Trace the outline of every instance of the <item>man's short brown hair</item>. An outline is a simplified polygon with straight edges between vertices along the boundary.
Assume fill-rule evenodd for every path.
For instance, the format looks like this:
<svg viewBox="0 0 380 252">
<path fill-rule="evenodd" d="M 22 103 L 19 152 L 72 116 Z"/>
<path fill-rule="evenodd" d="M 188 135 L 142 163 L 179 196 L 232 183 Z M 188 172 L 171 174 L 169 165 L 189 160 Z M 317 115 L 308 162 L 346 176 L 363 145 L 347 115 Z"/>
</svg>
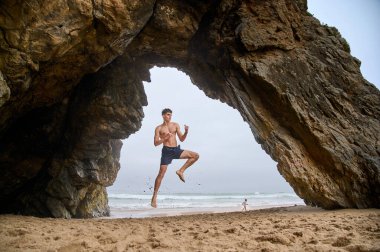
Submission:
<svg viewBox="0 0 380 252">
<path fill-rule="evenodd" d="M 168 108 L 166 108 L 162 110 L 162 115 L 166 114 L 167 113 L 172 113 L 172 110 Z"/>
</svg>

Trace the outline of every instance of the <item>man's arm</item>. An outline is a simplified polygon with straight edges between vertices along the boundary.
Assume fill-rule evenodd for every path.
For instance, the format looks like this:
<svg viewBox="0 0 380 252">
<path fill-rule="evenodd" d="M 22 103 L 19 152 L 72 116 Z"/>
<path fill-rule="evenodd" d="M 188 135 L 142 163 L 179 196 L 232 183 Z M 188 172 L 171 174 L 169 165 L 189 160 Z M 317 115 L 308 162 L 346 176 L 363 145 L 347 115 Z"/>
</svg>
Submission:
<svg viewBox="0 0 380 252">
<path fill-rule="evenodd" d="M 154 140 L 154 145 L 157 146 L 163 143 L 164 141 L 164 139 L 160 139 L 159 134 L 159 127 L 156 127 L 155 131 Z"/>
<path fill-rule="evenodd" d="M 186 139 L 188 132 L 188 126 L 185 125 L 185 132 L 183 135 L 180 129 L 180 127 L 178 123 L 176 124 L 177 128 L 177 134 L 180 141 L 182 142 Z"/>
<path fill-rule="evenodd" d="M 157 146 L 159 145 L 164 141 L 160 140 L 159 135 L 159 127 L 156 127 L 155 130 L 154 141 L 154 145 Z"/>
</svg>

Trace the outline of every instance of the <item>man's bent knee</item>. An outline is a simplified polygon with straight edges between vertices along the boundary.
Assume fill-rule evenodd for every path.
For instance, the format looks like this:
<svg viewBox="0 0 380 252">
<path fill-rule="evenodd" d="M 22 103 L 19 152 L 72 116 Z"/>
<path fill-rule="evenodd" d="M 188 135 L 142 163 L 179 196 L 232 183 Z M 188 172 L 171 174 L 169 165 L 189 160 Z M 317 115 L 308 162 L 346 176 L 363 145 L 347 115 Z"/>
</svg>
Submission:
<svg viewBox="0 0 380 252">
<path fill-rule="evenodd" d="M 191 158 L 195 159 L 195 161 L 199 159 L 199 154 L 198 153 L 194 153 L 193 157 Z"/>
</svg>

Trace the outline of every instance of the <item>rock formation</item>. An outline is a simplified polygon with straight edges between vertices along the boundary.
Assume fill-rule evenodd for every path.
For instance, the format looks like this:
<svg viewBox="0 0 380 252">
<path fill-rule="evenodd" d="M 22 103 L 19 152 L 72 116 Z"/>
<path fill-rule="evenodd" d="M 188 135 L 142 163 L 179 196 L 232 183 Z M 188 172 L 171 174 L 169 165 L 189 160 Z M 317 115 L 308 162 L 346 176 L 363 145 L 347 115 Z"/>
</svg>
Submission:
<svg viewBox="0 0 380 252">
<path fill-rule="evenodd" d="M 42 216 L 65 217 L 91 217 L 109 215 L 106 188 L 113 183 L 120 167 L 119 160 L 122 139 L 139 130 L 147 101 L 142 81 L 149 81 L 149 69 L 154 66 L 172 66 L 184 71 L 206 95 L 238 109 L 251 128 L 255 139 L 278 164 L 278 170 L 306 203 L 327 209 L 380 207 L 380 91 L 361 76 L 359 60 L 351 56 L 348 44 L 335 28 L 324 25 L 307 12 L 307 2 L 302 0 L 261 1 L 257 0 L 184 1 L 172 0 L 68 0 L 58 1 L 36 0 L 2 0 L 0 4 L 0 166 L 3 175 L 0 179 L 0 211 Z"/>
</svg>

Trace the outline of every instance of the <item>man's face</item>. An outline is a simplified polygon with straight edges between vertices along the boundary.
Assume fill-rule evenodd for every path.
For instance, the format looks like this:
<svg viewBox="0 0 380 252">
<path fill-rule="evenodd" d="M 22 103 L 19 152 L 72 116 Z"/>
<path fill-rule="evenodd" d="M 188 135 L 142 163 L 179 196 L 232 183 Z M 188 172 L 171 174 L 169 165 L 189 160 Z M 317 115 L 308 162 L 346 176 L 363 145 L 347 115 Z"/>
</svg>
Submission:
<svg viewBox="0 0 380 252">
<path fill-rule="evenodd" d="M 170 121 L 172 116 L 173 115 L 169 112 L 168 112 L 163 115 L 163 119 L 166 121 Z"/>
</svg>

